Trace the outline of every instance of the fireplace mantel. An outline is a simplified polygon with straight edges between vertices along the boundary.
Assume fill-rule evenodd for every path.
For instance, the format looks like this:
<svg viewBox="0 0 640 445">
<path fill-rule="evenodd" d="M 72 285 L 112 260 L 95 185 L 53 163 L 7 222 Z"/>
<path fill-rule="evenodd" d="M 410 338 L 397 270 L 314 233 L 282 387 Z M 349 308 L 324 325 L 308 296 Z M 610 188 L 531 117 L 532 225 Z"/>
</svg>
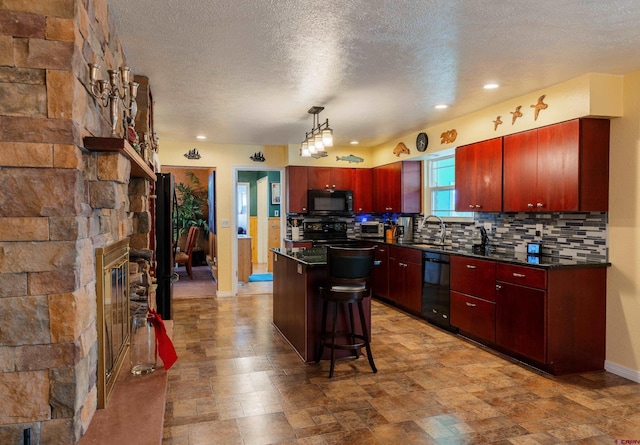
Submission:
<svg viewBox="0 0 640 445">
<path fill-rule="evenodd" d="M 130 144 L 127 140 L 119 138 L 101 137 L 85 137 L 84 142 L 85 148 L 91 151 L 114 152 L 119 152 L 128 158 L 131 162 L 131 177 L 137 177 L 144 178 L 154 182 L 156 181 L 156 176 L 154 171 L 143 160 Z"/>
</svg>

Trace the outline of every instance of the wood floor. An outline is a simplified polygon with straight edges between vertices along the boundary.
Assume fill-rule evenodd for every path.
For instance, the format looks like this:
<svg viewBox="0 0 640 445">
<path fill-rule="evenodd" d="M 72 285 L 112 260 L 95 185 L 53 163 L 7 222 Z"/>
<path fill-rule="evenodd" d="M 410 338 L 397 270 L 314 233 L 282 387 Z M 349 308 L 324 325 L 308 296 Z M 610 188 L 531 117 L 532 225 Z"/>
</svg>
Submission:
<svg viewBox="0 0 640 445">
<path fill-rule="evenodd" d="M 379 373 L 373 375 L 365 357 L 337 363 L 334 379 L 328 379 L 328 363 L 304 364 L 271 324 L 272 298 L 263 282 L 252 292 L 251 284 L 244 285 L 238 297 L 215 298 L 205 297 L 179 299 L 174 302 L 174 342 L 180 358 L 169 372 L 163 444 L 188 445 L 211 444 L 298 444 L 302 445 L 351 444 L 561 444 L 603 444 L 640 443 L 640 385 L 606 372 L 555 378 L 499 356 L 376 301 L 372 305 L 372 350 Z"/>
</svg>

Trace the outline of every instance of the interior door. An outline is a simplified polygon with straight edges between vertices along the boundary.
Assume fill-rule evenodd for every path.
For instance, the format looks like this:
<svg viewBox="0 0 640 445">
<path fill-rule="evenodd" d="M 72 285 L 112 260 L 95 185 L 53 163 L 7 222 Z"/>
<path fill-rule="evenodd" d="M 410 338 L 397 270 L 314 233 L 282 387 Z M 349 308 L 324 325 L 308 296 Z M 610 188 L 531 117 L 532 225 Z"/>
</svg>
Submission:
<svg viewBox="0 0 640 445">
<path fill-rule="evenodd" d="M 268 259 L 267 257 L 268 247 L 268 177 L 263 177 L 257 181 L 257 205 L 258 227 L 258 239 L 256 240 L 258 251 L 258 263 L 267 263 Z"/>
</svg>

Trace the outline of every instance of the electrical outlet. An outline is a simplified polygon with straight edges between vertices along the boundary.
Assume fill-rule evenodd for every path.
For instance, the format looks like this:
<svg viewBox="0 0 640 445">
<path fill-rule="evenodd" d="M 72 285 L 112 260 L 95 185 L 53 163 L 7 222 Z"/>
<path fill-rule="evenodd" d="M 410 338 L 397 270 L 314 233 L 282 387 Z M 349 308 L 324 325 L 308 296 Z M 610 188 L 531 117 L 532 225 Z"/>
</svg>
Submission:
<svg viewBox="0 0 640 445">
<path fill-rule="evenodd" d="M 278 210 L 274 210 L 274 216 L 277 217 L 279 216 L 279 212 Z"/>
<path fill-rule="evenodd" d="M 221 219 L 221 227 L 226 228 L 228 228 L 230 225 L 230 223 L 228 219 Z"/>
<path fill-rule="evenodd" d="M 543 227 L 543 225 L 541 224 L 536 224 L 535 229 L 535 237 L 539 239 L 540 238 L 542 237 Z"/>
<path fill-rule="evenodd" d="M 484 224 L 484 228 L 487 232 L 491 232 L 492 228 L 492 223 L 490 222 L 485 222 Z"/>
</svg>

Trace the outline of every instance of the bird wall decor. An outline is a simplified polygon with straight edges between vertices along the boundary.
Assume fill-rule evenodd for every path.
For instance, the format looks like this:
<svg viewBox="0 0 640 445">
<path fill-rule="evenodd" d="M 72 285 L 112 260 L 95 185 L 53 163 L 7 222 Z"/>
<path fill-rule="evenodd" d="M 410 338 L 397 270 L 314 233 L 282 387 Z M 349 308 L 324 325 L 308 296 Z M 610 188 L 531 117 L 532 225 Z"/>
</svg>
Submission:
<svg viewBox="0 0 640 445">
<path fill-rule="evenodd" d="M 548 108 L 548 104 L 546 104 L 543 102 L 546 96 L 547 95 L 543 95 L 538 98 L 538 99 L 536 104 L 532 105 L 529 106 L 534 109 L 534 121 L 537 120 L 540 111 Z"/>
<path fill-rule="evenodd" d="M 497 116 L 496 118 L 497 119 L 493 121 L 494 125 L 494 131 L 496 131 L 498 126 L 503 123 L 501 119 L 501 116 Z"/>
<path fill-rule="evenodd" d="M 517 118 L 519 118 L 523 116 L 522 112 L 520 111 L 521 107 L 522 106 L 517 106 L 515 110 L 516 111 L 510 112 L 512 115 L 512 125 L 514 125 Z"/>
</svg>

